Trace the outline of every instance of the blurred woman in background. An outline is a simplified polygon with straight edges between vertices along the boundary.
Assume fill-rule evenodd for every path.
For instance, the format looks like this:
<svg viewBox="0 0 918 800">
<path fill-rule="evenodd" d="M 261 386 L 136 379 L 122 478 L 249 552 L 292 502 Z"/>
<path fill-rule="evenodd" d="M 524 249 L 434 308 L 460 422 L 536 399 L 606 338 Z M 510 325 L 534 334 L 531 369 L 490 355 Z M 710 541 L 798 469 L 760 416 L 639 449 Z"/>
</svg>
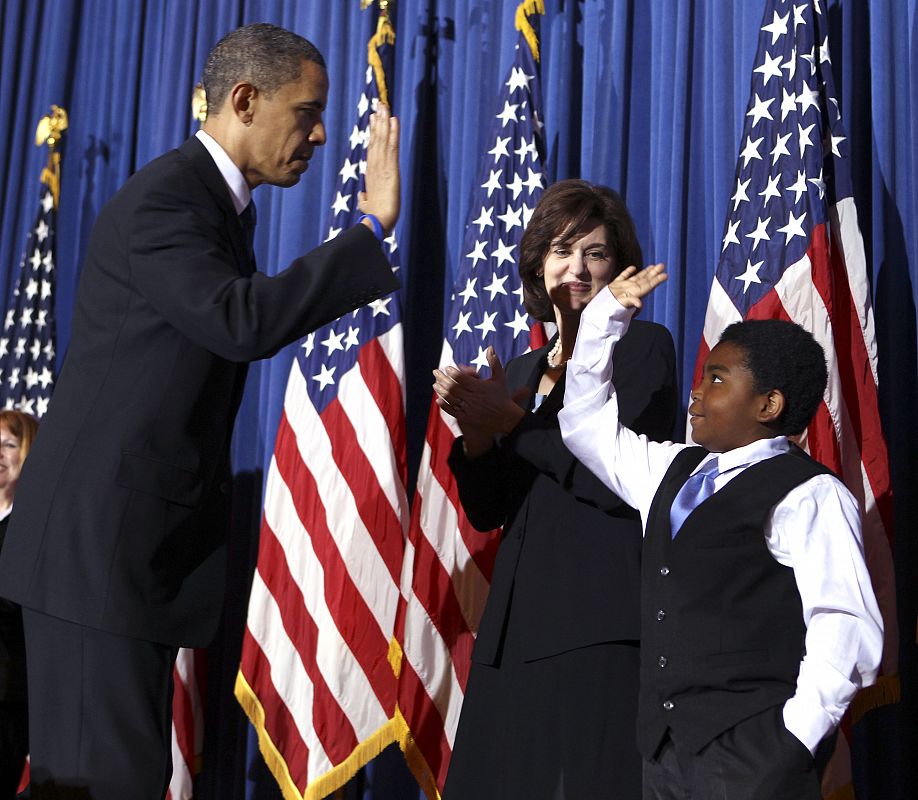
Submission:
<svg viewBox="0 0 918 800">
<path fill-rule="evenodd" d="M 28 724 L 25 655 L 20 607 L 0 596 L 0 800 L 11 800 L 15 797 L 28 749 Z M 17 481 L 37 430 L 37 421 L 32 417 L 19 411 L 3 410 L 0 414 L 0 550 L 3 545 L 10 513 L 12 509 Z"/>
</svg>

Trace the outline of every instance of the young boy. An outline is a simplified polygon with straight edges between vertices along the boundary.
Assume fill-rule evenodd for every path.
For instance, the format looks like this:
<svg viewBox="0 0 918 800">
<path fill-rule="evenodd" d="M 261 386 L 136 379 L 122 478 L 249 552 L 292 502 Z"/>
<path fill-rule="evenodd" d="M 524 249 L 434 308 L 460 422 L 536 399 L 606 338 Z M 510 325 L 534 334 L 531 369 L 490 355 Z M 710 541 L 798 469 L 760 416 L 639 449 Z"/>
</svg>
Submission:
<svg viewBox="0 0 918 800">
<path fill-rule="evenodd" d="M 702 382 L 692 391 L 689 411 L 695 446 L 651 442 L 620 425 L 611 369 L 613 350 L 645 296 L 667 278 L 660 263 L 641 271 L 629 267 L 584 309 L 574 354 L 568 365 L 564 407 L 558 418 L 568 448 L 622 499 L 640 511 L 644 525 L 642 580 L 642 645 L 637 745 L 644 759 L 644 798 L 725 798 L 819 799 L 820 795 L 815 756 L 821 761 L 842 715 L 858 688 L 874 682 L 882 648 L 882 622 L 865 564 L 858 505 L 836 476 L 791 444 L 787 437 L 803 432 L 818 407 L 827 382 L 823 349 L 799 325 L 775 320 L 742 322 L 729 327 L 706 361 Z"/>
</svg>

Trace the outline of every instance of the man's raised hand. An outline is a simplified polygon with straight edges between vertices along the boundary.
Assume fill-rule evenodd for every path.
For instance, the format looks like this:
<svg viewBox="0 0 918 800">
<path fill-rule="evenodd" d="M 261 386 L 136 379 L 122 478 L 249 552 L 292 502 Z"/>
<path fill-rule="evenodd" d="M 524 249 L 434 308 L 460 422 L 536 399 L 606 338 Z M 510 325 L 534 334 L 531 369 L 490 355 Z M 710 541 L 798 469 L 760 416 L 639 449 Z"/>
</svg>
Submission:
<svg viewBox="0 0 918 800">
<path fill-rule="evenodd" d="M 369 138 L 365 179 L 366 191 L 359 194 L 358 207 L 362 213 L 375 215 L 386 233 L 390 233 L 399 216 L 400 204 L 399 137 L 399 120 L 391 115 L 388 106 L 383 103 L 379 103 L 375 112 L 371 115 L 369 125 Z"/>
</svg>

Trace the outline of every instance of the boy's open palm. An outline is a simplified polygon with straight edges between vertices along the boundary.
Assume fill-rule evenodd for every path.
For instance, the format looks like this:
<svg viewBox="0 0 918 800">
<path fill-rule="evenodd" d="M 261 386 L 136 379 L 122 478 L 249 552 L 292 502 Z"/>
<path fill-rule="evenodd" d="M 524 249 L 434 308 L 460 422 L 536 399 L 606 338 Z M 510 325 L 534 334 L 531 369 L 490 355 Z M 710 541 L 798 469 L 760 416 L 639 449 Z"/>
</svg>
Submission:
<svg viewBox="0 0 918 800">
<path fill-rule="evenodd" d="M 664 263 L 658 263 L 639 270 L 635 266 L 630 266 L 625 269 L 609 284 L 608 288 L 623 307 L 638 309 L 642 308 L 642 299 L 667 279 Z"/>
</svg>

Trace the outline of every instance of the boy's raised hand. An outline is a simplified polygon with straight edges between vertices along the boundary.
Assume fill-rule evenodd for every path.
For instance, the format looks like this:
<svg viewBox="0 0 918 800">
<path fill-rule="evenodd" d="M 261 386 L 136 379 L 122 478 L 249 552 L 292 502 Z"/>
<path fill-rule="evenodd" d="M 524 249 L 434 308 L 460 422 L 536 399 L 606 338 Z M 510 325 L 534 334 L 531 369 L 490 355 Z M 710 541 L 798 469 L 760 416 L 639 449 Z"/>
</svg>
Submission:
<svg viewBox="0 0 918 800">
<path fill-rule="evenodd" d="M 664 263 L 658 263 L 640 270 L 631 265 L 624 270 L 608 285 L 609 289 L 623 307 L 638 309 L 642 308 L 642 299 L 659 285 L 667 280 Z"/>
</svg>

